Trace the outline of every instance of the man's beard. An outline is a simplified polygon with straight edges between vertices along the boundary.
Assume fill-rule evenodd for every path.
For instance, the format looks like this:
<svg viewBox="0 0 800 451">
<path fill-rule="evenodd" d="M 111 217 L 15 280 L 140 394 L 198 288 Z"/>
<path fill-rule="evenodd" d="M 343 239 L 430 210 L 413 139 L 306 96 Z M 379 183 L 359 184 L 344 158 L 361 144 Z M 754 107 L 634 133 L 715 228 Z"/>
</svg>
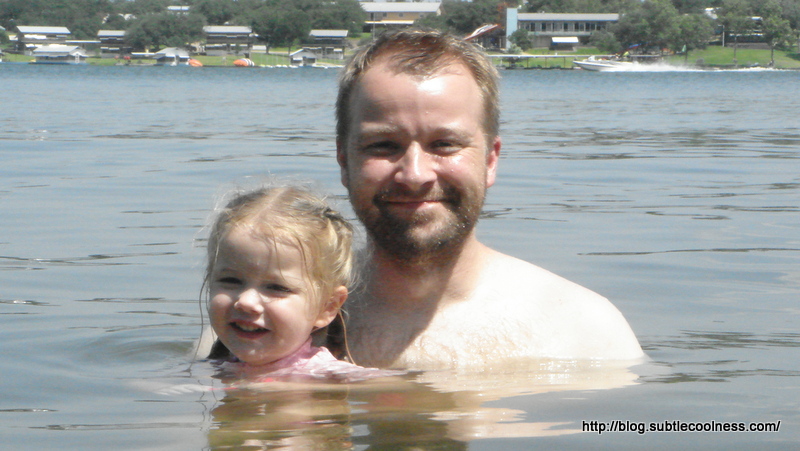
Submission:
<svg viewBox="0 0 800 451">
<path fill-rule="evenodd" d="M 461 191 L 449 185 L 443 187 L 435 193 L 427 193 L 423 195 L 410 195 L 401 187 L 393 187 L 380 191 L 372 200 L 372 204 L 364 208 L 354 207 L 356 213 L 366 229 L 374 245 L 386 255 L 403 266 L 413 266 L 447 261 L 457 255 L 477 224 L 483 205 L 486 190 L 483 186 Z M 437 199 L 446 210 L 429 211 L 416 213 L 410 218 L 397 215 L 389 208 L 387 201 L 397 197 L 406 198 Z"/>
</svg>

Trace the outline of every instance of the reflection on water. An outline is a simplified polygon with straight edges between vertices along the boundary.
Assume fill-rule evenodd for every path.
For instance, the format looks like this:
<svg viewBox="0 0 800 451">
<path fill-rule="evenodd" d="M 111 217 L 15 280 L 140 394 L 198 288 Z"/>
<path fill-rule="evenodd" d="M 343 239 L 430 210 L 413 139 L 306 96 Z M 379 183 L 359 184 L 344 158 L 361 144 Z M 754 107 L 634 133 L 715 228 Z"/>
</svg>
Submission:
<svg viewBox="0 0 800 451">
<path fill-rule="evenodd" d="M 490 406 L 486 404 L 509 397 L 559 391 L 605 390 L 635 384 L 638 376 L 623 365 L 568 361 L 543 361 L 538 363 L 494 368 L 480 372 L 436 371 L 415 373 L 402 377 L 383 378 L 352 384 L 339 384 L 322 382 L 272 381 L 261 383 L 238 383 L 231 386 L 229 380 L 206 392 L 199 386 L 181 386 L 161 388 L 161 393 L 202 391 L 201 399 L 212 399 L 212 425 L 209 431 L 209 442 L 214 449 L 253 447 L 259 449 L 305 447 L 312 449 L 349 449 L 354 445 L 363 445 L 370 449 L 467 449 L 467 443 L 475 439 L 556 436 L 581 432 L 568 422 L 529 422 L 523 410 Z"/>
</svg>

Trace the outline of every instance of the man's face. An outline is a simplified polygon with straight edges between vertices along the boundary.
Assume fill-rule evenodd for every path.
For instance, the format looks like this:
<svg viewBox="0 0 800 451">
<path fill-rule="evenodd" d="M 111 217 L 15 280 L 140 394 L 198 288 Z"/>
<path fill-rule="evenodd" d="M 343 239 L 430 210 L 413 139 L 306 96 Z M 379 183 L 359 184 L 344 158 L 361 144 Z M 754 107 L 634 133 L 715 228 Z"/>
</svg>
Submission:
<svg viewBox="0 0 800 451">
<path fill-rule="evenodd" d="M 484 114 L 481 93 L 469 70 L 461 64 L 454 64 L 427 78 L 394 72 L 380 59 L 365 72 L 353 91 L 349 106 L 351 122 L 344 142 L 337 142 L 337 158 L 341 167 L 342 183 L 348 189 L 354 210 L 379 248 L 396 257 L 405 260 L 457 248 L 473 231 L 482 207 L 486 189 L 494 183 L 500 146 L 499 137 L 488 143 L 482 127 Z"/>
</svg>

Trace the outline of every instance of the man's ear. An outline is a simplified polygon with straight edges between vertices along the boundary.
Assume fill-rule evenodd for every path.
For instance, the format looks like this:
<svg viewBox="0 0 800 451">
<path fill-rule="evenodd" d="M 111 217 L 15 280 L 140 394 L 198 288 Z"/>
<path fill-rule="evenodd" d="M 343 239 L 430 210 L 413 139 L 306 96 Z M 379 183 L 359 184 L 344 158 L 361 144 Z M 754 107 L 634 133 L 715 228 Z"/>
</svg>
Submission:
<svg viewBox="0 0 800 451">
<path fill-rule="evenodd" d="M 487 153 L 487 163 L 486 184 L 487 188 L 492 186 L 496 180 L 497 170 L 502 142 L 500 136 L 496 136 L 492 141 L 491 147 Z"/>
<path fill-rule="evenodd" d="M 338 163 L 340 167 L 340 172 L 341 182 L 343 186 L 348 187 L 347 166 L 347 151 L 344 142 L 340 138 L 336 138 L 336 158 Z"/>
<path fill-rule="evenodd" d="M 348 289 L 344 286 L 340 286 L 336 288 L 328 299 L 324 301 L 320 311 L 314 324 L 314 328 L 323 328 L 332 322 L 341 309 L 348 296 Z"/>
</svg>

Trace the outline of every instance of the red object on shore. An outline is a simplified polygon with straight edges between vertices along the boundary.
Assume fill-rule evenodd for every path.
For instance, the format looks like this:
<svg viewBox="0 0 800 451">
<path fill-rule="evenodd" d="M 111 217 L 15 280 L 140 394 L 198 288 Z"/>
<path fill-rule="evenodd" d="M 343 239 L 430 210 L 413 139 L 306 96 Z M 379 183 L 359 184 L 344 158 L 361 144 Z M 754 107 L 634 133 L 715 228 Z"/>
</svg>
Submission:
<svg viewBox="0 0 800 451">
<path fill-rule="evenodd" d="M 247 58 L 241 58 L 243 59 L 238 59 L 233 62 L 233 65 L 239 67 L 254 67 L 255 63 L 251 60 Z"/>
</svg>

